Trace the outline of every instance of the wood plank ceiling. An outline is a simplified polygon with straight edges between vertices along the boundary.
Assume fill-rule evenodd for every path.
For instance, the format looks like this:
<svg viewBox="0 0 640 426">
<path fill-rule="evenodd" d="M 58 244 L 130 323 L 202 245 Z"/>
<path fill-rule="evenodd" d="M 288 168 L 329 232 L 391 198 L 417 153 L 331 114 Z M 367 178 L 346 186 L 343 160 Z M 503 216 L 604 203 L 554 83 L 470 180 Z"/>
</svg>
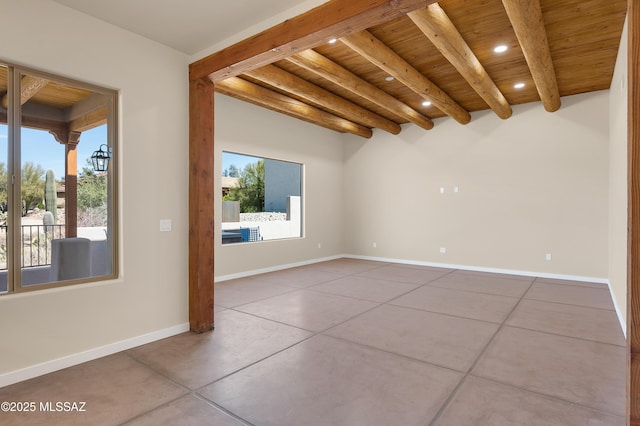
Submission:
<svg viewBox="0 0 640 426">
<path fill-rule="evenodd" d="M 394 134 L 401 132 L 400 125 L 411 122 L 427 130 L 433 128 L 433 119 L 449 116 L 464 125 L 471 120 L 471 112 L 492 109 L 502 120 L 511 117 L 511 105 L 541 101 L 548 112 L 560 108 L 560 97 L 610 88 L 627 5 L 624 0 L 444 0 L 395 19 L 343 37 L 332 43 L 326 43 L 229 78 L 213 77 L 216 91 L 341 132 L 346 132 L 369 138 L 374 128 Z M 507 51 L 500 53 L 493 52 L 497 45 L 506 45 Z"/>
<path fill-rule="evenodd" d="M 21 76 L 20 83 L 20 103 L 22 107 L 21 124 L 25 127 L 48 131 L 52 132 L 58 142 L 63 143 L 69 142 L 67 136 L 73 132 L 82 132 L 106 123 L 108 113 L 106 103 L 108 99 L 90 90 L 78 87 L 58 81 L 52 81 L 43 77 L 26 74 Z M 0 124 L 7 124 L 8 92 L 8 67 L 0 64 Z"/>
</svg>

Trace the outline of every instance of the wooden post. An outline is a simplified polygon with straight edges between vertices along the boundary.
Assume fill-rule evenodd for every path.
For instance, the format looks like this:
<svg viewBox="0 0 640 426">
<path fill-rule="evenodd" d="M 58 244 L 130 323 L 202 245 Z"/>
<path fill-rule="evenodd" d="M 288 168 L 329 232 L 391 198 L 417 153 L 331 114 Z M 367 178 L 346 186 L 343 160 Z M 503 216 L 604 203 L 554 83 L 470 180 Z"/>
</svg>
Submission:
<svg viewBox="0 0 640 426">
<path fill-rule="evenodd" d="M 214 85 L 207 77 L 196 80 L 190 80 L 189 85 L 189 159 L 190 163 L 189 186 L 189 318 L 191 331 L 201 333 L 214 328 L 213 310 L 214 296 L 214 154 Z"/>
<path fill-rule="evenodd" d="M 640 28 L 640 5 L 637 0 L 629 0 L 628 5 L 628 139 L 628 234 L 627 321 L 627 346 L 629 350 L 628 399 L 628 419 L 630 425 L 640 425 Z"/>
<path fill-rule="evenodd" d="M 77 148 L 77 144 L 79 141 L 80 133 L 74 132 L 69 132 L 69 138 L 65 145 L 65 238 L 77 237 Z"/>
</svg>

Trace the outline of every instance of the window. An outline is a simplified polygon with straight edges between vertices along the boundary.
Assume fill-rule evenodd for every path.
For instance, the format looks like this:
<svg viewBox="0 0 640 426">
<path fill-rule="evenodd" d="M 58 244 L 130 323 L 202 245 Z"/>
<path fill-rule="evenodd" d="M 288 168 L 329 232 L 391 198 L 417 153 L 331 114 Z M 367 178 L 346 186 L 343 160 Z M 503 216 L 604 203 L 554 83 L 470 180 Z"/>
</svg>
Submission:
<svg viewBox="0 0 640 426">
<path fill-rule="evenodd" d="M 222 158 L 223 173 L 222 180 L 222 244 L 249 242 L 300 237 L 302 236 L 302 164 L 223 151 Z"/>
<path fill-rule="evenodd" d="M 0 295 L 111 278 L 116 276 L 116 236 L 115 200 L 117 153 L 114 147 L 117 95 L 114 91 L 7 64 L 0 64 Z M 99 153 L 106 161 L 105 167 L 94 167 L 91 160 Z"/>
</svg>

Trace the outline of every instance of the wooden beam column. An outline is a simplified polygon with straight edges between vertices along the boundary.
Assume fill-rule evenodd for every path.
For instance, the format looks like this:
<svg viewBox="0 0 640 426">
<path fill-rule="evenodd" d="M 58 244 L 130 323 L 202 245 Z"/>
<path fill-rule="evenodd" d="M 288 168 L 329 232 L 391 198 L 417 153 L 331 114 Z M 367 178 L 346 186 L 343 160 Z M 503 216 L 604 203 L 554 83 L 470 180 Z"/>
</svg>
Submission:
<svg viewBox="0 0 640 426">
<path fill-rule="evenodd" d="M 80 132 L 69 132 L 67 140 L 65 144 L 65 238 L 77 237 L 77 147 L 80 137 Z"/>
<path fill-rule="evenodd" d="M 628 380 L 628 425 L 640 425 L 640 27 L 640 3 L 636 0 L 628 0 L 628 35 L 628 235 L 627 304 L 627 347 L 629 351 Z"/>
<path fill-rule="evenodd" d="M 213 308 L 214 298 L 214 84 L 207 77 L 189 81 L 189 160 L 190 164 L 189 177 L 189 319 L 191 331 L 201 333 L 214 328 Z"/>
</svg>

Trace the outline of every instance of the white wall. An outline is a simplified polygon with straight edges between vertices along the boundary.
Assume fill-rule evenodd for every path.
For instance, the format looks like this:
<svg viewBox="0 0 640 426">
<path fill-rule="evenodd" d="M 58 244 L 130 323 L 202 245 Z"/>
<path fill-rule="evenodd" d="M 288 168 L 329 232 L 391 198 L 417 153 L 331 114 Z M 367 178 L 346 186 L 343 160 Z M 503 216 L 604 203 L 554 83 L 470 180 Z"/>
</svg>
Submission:
<svg viewBox="0 0 640 426">
<path fill-rule="evenodd" d="M 218 280 L 246 272 L 311 261 L 315 259 L 339 255 L 343 253 L 343 154 L 343 137 L 338 133 L 222 95 L 216 95 L 215 102 L 215 188 L 221 188 L 222 160 L 222 150 L 294 162 L 303 164 L 303 187 L 302 202 L 304 238 L 224 245 L 217 236 L 215 241 L 215 274 Z M 221 192 L 216 192 L 215 230 L 218 237 L 221 233 Z"/>
<path fill-rule="evenodd" d="M 0 342 L 0 386 L 34 372 L 19 370 L 34 365 L 43 372 L 70 364 L 182 329 L 188 321 L 187 287 L 188 219 L 188 115 L 187 57 L 182 54 L 49 1 L 27 0 L 0 0 L 2 14 L 0 59 L 115 89 L 120 90 L 120 224 L 120 278 L 112 281 L 0 297 L 0 323 L 3 327 Z M 159 219 L 173 219 L 173 232 L 159 233 Z"/>
<path fill-rule="evenodd" d="M 625 23 L 610 92 L 609 117 L 610 134 L 609 155 L 609 256 L 608 275 L 611 288 L 614 295 L 617 310 L 622 319 L 622 323 L 626 325 L 627 289 L 627 192 L 628 188 L 627 171 L 627 145 L 628 117 L 627 99 L 628 87 L 627 81 L 628 41 L 628 29 Z"/>
<path fill-rule="evenodd" d="M 346 149 L 345 174 L 347 213 L 346 247 L 349 254 L 468 266 L 598 278 L 607 278 L 608 162 L 608 121 L 601 116 L 608 103 L 608 91 L 594 93 L 563 98 L 561 109 L 554 113 L 547 113 L 539 103 L 514 106 L 511 119 L 501 120 L 491 111 L 474 113 L 471 123 L 463 126 L 450 119 L 437 120 L 434 129 L 426 131 L 415 126 L 407 126 L 399 136 L 392 136 L 377 130 L 372 140 L 349 142 Z M 546 253 L 552 253 L 552 262 L 545 261 Z M 447 249 L 445 254 L 440 253 L 441 246 Z"/>
</svg>

